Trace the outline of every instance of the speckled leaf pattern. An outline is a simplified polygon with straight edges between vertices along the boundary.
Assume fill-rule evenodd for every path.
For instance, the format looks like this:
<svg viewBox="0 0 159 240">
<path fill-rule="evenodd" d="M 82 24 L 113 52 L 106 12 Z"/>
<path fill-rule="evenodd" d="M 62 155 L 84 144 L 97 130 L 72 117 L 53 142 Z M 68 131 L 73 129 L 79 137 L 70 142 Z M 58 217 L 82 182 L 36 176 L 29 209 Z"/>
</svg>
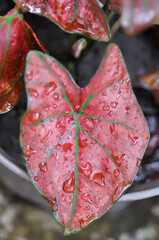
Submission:
<svg viewBox="0 0 159 240">
<path fill-rule="evenodd" d="M 5 16 L 0 18 L 0 77 L 0 113 L 4 113 L 10 110 L 15 104 L 18 100 L 22 92 L 24 83 L 19 83 L 23 81 L 22 77 L 24 70 L 25 65 L 26 55 L 29 51 L 33 49 L 37 49 L 42 50 L 46 52 L 45 48 L 43 46 L 37 38 L 35 34 L 29 26 L 23 19 L 22 15 L 18 13 L 17 9 L 13 9 Z"/>
<path fill-rule="evenodd" d="M 129 77 L 119 49 L 115 44 L 110 44 L 106 52 L 104 59 L 98 71 L 88 85 L 84 88 L 79 88 L 73 81 L 70 75 L 61 64 L 54 59 L 36 51 L 30 52 L 27 58 L 26 77 L 26 82 L 28 98 L 28 108 L 22 119 L 21 130 L 21 143 L 27 167 L 32 180 L 35 186 L 38 190 L 50 203 L 56 218 L 66 235 L 79 230 L 104 214 L 130 185 L 139 166 L 148 142 L 149 135 L 146 123 L 132 91 Z"/>
<path fill-rule="evenodd" d="M 41 1 L 33 0 L 14 0 L 18 4 L 22 4 L 23 8 L 24 8 L 33 13 L 39 14 L 47 17 L 53 21 L 66 31 L 72 33 L 82 34 L 93 39 L 103 41 L 108 41 L 110 38 L 110 33 L 106 16 L 95 0 L 57 0 L 39 0 Z"/>
<path fill-rule="evenodd" d="M 150 26 L 154 23 L 159 23 L 159 1 L 157 0 L 123 0 L 123 7 L 122 20 L 122 24 L 126 29 L 127 33 L 131 35 L 140 32 L 140 31 L 145 29 Z"/>
</svg>

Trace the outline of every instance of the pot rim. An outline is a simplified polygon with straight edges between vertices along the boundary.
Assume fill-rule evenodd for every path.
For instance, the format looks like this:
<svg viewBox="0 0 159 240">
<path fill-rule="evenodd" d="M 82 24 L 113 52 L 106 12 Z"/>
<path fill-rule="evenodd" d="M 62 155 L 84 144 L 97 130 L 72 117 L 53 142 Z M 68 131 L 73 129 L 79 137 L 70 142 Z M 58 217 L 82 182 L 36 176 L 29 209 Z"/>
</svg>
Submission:
<svg viewBox="0 0 159 240">
<path fill-rule="evenodd" d="M 21 168 L 15 164 L 13 158 L 10 157 L 5 151 L 0 148 L 0 178 L 4 184 L 5 185 L 12 191 L 23 198 L 37 204 L 37 203 L 44 207 L 48 208 L 48 203 L 43 198 L 39 198 L 39 194 L 35 189 L 26 171 Z M 152 197 L 158 196 L 159 194 L 159 179 L 153 181 L 145 183 L 142 184 L 137 186 L 133 186 L 130 188 L 128 193 L 124 193 L 120 198 L 118 201 L 121 202 L 133 201 L 146 199 Z"/>
</svg>

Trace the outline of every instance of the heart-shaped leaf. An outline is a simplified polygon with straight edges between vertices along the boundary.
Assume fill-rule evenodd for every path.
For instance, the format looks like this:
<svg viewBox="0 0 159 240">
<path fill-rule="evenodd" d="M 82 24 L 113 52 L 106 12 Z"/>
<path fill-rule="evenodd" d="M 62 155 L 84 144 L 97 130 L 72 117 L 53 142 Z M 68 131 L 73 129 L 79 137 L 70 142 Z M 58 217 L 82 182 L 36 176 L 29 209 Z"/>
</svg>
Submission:
<svg viewBox="0 0 159 240">
<path fill-rule="evenodd" d="M 82 34 L 96 40 L 104 41 L 108 41 L 110 38 L 110 33 L 106 16 L 95 0 L 81 0 L 77 1 L 73 0 L 68 1 L 68 0 L 59 1 L 49 0 L 34 1 L 30 0 L 14 0 L 18 4 L 22 4 L 23 8 L 24 8 L 33 13 L 39 14 L 47 17 L 51 20 L 57 24 L 63 29 L 68 32 Z"/>
<path fill-rule="evenodd" d="M 147 126 L 144 118 L 132 91 L 129 77 L 119 49 L 114 43 L 108 48 L 103 61 L 98 71 L 88 85 L 84 88 L 79 88 L 73 81 L 71 77 L 61 64 L 54 59 L 36 51 L 30 52 L 27 58 L 26 77 L 26 83 L 28 98 L 28 107 L 27 111 L 23 117 L 21 128 L 21 143 L 23 150 L 27 167 L 32 180 L 35 186 L 38 190 L 50 203 L 56 218 L 66 234 L 79 230 L 104 214 L 130 185 L 139 166 L 147 144 L 149 136 Z"/>
<path fill-rule="evenodd" d="M 46 50 L 37 38 L 35 34 L 29 26 L 23 19 L 22 15 L 16 9 L 12 9 L 6 16 L 0 18 L 0 77 L 0 113 L 6 112 L 10 110 L 18 100 L 20 96 L 23 89 L 23 83 L 18 83 L 23 81 L 22 76 L 24 71 L 26 56 L 29 51 L 33 49 L 38 49 L 46 52 Z"/>
<path fill-rule="evenodd" d="M 133 35 L 131 34 L 135 34 L 145 29 L 150 26 L 154 23 L 158 23 L 159 21 L 159 1 L 157 0 L 134 0 L 123 0 L 123 6 L 122 19 L 122 23 L 123 27 L 125 27 L 128 34 Z"/>
</svg>

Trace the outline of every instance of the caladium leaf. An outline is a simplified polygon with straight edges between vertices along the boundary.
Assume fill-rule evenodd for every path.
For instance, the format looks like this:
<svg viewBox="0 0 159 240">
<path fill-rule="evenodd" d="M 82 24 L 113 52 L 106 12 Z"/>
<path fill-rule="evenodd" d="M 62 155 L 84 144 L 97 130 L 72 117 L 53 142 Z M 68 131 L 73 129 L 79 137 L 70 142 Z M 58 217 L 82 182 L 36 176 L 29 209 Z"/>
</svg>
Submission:
<svg viewBox="0 0 159 240">
<path fill-rule="evenodd" d="M 122 9 L 122 4 L 123 0 L 111 0 L 110 2 L 109 9 L 118 13 L 121 13 Z"/>
<path fill-rule="evenodd" d="M 22 80 L 22 76 L 24 71 L 26 56 L 29 51 L 33 49 L 38 49 L 46 52 L 46 50 L 37 38 L 35 34 L 29 26 L 23 19 L 22 15 L 18 11 L 17 9 L 13 9 L 5 16 L 0 18 L 0 77 L 0 114 L 10 110 L 13 106 L 18 100 L 20 96 L 23 89 L 23 83 L 17 83 Z"/>
<path fill-rule="evenodd" d="M 133 35 L 131 34 L 135 34 L 145 29 L 150 26 L 154 23 L 158 23 L 159 21 L 159 1 L 157 0 L 133 0 L 123 0 L 123 6 L 122 19 L 122 23 L 123 27 L 125 27 L 128 34 Z"/>
<path fill-rule="evenodd" d="M 50 203 L 56 218 L 66 234 L 77 231 L 86 226 L 106 212 L 130 185 L 139 166 L 145 150 L 148 141 L 149 135 L 146 123 L 132 91 L 129 77 L 119 49 L 115 44 L 111 44 L 106 53 L 103 61 L 98 71 L 88 85 L 84 88 L 79 88 L 73 81 L 69 74 L 61 64 L 54 59 L 36 51 L 31 51 L 27 57 L 26 78 L 26 83 L 28 98 L 28 108 L 22 119 L 21 130 L 21 143 L 23 150 L 27 168 L 33 183 L 38 190 Z"/>
<path fill-rule="evenodd" d="M 121 13 L 122 5 L 122 0 L 100 0 L 100 1 L 103 5 L 107 4 L 108 5 L 108 9 L 114 11 L 118 13 Z"/>
<path fill-rule="evenodd" d="M 68 1 L 68 0 L 59 1 L 53 0 L 43 0 L 39 1 L 33 0 L 14 0 L 18 4 L 22 4 L 23 8 L 24 8 L 33 13 L 39 14 L 47 17 L 51 20 L 57 24 L 63 29 L 68 32 L 82 34 L 96 40 L 104 41 L 108 41 L 110 38 L 110 31 L 108 25 L 107 19 L 104 13 L 95 0 L 81 0 L 77 1 L 73 0 Z"/>
<path fill-rule="evenodd" d="M 17 102 L 18 101 L 20 97 L 24 87 L 24 83 L 23 79 L 19 79 L 19 80 L 15 85 L 9 92 L 4 95 L 0 96 L 0 114 L 5 113 L 11 110 Z"/>
</svg>

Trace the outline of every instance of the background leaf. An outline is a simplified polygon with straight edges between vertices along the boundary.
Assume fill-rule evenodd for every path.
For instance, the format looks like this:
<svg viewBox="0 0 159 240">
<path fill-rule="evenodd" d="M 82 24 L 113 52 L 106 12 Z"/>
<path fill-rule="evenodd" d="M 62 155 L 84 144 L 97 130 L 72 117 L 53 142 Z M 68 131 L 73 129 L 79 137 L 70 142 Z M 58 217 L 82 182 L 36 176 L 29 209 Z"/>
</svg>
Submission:
<svg viewBox="0 0 159 240">
<path fill-rule="evenodd" d="M 23 83 L 18 83 L 19 81 L 23 81 L 22 77 L 24 70 L 25 65 L 26 55 L 30 50 L 34 49 L 38 49 L 46 52 L 46 50 L 37 38 L 35 34 L 29 26 L 23 19 L 22 15 L 18 13 L 17 9 L 13 9 L 4 17 L 0 17 L 0 36 L 1 34 L 0 43 L 0 98 L 1 102 L 0 107 L 0 114 L 10 110 L 13 106 L 18 100 L 20 96 L 23 89 Z"/>
<path fill-rule="evenodd" d="M 35 186 L 38 190 L 50 203 L 56 218 L 66 234 L 78 231 L 105 213 L 130 185 L 139 166 L 147 144 L 149 136 L 147 126 L 144 118 L 132 91 L 128 74 L 120 52 L 116 44 L 111 44 L 108 49 L 103 61 L 98 71 L 88 85 L 84 88 L 79 88 L 72 80 L 70 76 L 63 66 L 54 59 L 39 52 L 34 51 L 30 52 L 27 59 L 26 76 L 26 83 L 28 95 L 28 108 L 23 118 L 21 126 L 21 142 L 27 167 L 31 178 Z"/>
<path fill-rule="evenodd" d="M 123 6 L 122 19 L 122 23 L 123 27 L 125 27 L 128 34 L 133 35 L 131 34 L 135 34 L 147 28 L 153 24 L 159 22 L 159 1 L 157 0 L 133 0 L 123 0 Z"/>
<path fill-rule="evenodd" d="M 111 0 L 110 2 L 109 9 L 118 13 L 121 13 L 122 9 L 122 2 L 124 1 L 120 0 Z"/>
<path fill-rule="evenodd" d="M 70 0 L 59 1 L 49 0 L 36 1 L 28 0 L 15 0 L 16 4 L 21 4 L 24 8 L 33 13 L 39 14 L 47 17 L 51 20 L 57 24 L 63 29 L 68 32 L 82 34 L 93 39 L 103 41 L 108 41 L 110 38 L 110 33 L 106 16 L 95 0 L 78 0 L 80 1 Z"/>
</svg>

